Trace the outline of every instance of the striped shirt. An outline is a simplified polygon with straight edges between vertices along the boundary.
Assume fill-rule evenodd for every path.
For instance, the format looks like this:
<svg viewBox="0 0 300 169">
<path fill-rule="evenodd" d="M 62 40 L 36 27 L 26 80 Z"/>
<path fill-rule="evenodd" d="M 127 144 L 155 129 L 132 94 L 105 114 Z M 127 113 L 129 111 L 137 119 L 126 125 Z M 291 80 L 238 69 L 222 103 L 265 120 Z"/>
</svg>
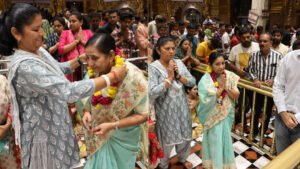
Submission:
<svg viewBox="0 0 300 169">
<path fill-rule="evenodd" d="M 282 54 L 271 49 L 267 57 L 266 58 L 262 56 L 260 51 L 255 52 L 251 54 L 248 65 L 248 73 L 250 77 L 251 81 L 252 80 L 258 79 L 259 81 L 263 81 L 271 79 L 274 79 L 276 75 L 276 73 L 279 67 L 280 61 L 282 58 L 283 57 Z"/>
</svg>

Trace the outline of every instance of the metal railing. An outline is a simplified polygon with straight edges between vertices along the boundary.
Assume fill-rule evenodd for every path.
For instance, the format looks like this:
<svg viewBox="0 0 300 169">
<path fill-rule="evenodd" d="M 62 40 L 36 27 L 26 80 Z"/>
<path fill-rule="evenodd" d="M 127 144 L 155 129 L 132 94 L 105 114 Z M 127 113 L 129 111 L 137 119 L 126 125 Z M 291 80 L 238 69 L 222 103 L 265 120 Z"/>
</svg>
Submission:
<svg viewBox="0 0 300 169">
<path fill-rule="evenodd" d="M 267 165 L 263 168 L 266 169 L 285 169 L 300 168 L 299 165 L 300 158 L 299 153 L 300 143 L 300 139 L 299 139 L 282 152 L 274 159 Z"/>
<path fill-rule="evenodd" d="M 264 130 L 266 115 L 267 99 L 268 97 L 272 97 L 272 88 L 269 87 L 263 84 L 262 88 L 258 88 L 254 87 L 254 84 L 250 80 L 241 78 L 238 83 L 238 87 L 242 88 L 242 91 L 240 91 L 240 96 L 242 96 L 241 117 L 241 126 L 239 130 L 234 130 L 235 126 L 235 121 L 233 124 L 233 128 L 232 132 L 239 136 L 240 137 L 245 141 L 256 147 L 268 155 L 273 158 L 275 158 L 275 130 L 274 128 L 273 135 L 273 139 L 272 141 L 270 150 L 264 148 L 264 143 L 265 139 L 264 134 Z M 261 129 L 262 132 L 260 134 L 259 143 L 255 142 L 254 135 L 254 124 L 253 126 L 255 113 L 261 113 L 259 112 L 255 112 L 256 98 L 257 93 L 264 95 L 264 102 Z M 245 134 L 245 128 L 244 123 L 246 116 L 244 115 L 248 112 L 245 112 L 246 96 L 246 90 L 252 91 L 253 93 L 252 99 L 253 99 L 251 107 L 250 134 L 246 135 Z M 204 74 L 206 71 L 207 64 L 201 64 L 200 66 L 193 68 L 193 72 Z"/>
</svg>

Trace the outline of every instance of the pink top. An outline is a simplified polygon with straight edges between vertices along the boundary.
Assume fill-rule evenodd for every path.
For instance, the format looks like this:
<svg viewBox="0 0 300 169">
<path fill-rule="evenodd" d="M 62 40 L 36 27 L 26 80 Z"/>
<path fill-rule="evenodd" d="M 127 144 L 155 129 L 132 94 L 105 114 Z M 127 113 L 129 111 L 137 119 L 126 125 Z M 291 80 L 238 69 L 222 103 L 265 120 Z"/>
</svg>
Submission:
<svg viewBox="0 0 300 169">
<path fill-rule="evenodd" d="M 150 43 L 148 39 L 149 39 L 148 36 L 148 27 L 143 24 L 139 25 L 136 31 L 136 35 L 135 38 L 137 46 L 139 49 L 139 56 L 146 56 L 148 55 L 147 50 L 149 43 Z"/>
<path fill-rule="evenodd" d="M 75 47 L 70 51 L 67 53 L 63 54 L 63 50 L 65 45 L 67 45 L 71 43 L 75 40 L 73 34 L 71 30 L 67 30 L 63 31 L 62 35 L 61 35 L 58 49 L 59 53 L 60 54 L 62 55 L 61 60 L 61 62 L 65 62 L 71 60 L 75 58 L 81 54 L 85 53 L 85 49 L 83 44 L 79 43 L 78 45 L 80 53 L 79 55 L 77 48 L 78 47 Z M 93 36 L 93 33 L 89 30 L 82 30 L 82 37 L 85 42 L 87 42 L 89 38 Z M 77 36 L 78 32 L 75 36 L 77 38 L 78 34 Z"/>
</svg>

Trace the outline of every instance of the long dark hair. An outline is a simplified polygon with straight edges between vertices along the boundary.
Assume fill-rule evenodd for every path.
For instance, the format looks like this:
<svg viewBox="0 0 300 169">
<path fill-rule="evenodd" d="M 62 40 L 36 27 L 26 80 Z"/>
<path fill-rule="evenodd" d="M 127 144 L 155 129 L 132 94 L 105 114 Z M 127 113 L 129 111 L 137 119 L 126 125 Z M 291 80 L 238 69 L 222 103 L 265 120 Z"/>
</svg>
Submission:
<svg viewBox="0 0 300 169">
<path fill-rule="evenodd" d="M 153 56 L 152 56 L 154 60 L 156 60 L 160 59 L 160 55 L 157 53 L 156 49 L 157 47 L 160 51 L 161 46 L 165 45 L 167 42 L 173 42 L 175 43 L 173 38 L 165 36 L 164 37 L 160 37 L 157 42 L 153 50 Z"/>
<path fill-rule="evenodd" d="M 26 25 L 30 25 L 36 16 L 41 14 L 39 10 L 35 7 L 29 4 L 23 3 L 16 3 L 10 8 L 5 10 L 0 16 L 0 55 L 8 56 L 9 55 L 13 54 L 14 50 L 13 49 L 18 47 L 17 41 L 14 37 L 11 32 L 11 27 L 15 27 L 18 32 L 22 34 L 23 32 L 23 27 Z"/>
</svg>

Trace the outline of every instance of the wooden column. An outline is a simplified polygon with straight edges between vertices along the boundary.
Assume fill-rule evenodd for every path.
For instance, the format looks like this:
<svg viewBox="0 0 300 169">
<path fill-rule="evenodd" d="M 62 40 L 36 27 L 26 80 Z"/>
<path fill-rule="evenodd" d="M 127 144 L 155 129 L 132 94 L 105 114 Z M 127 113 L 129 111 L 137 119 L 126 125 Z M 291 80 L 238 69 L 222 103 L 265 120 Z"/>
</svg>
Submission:
<svg viewBox="0 0 300 169">
<path fill-rule="evenodd" d="M 219 16 L 219 0 L 211 0 L 210 3 L 210 7 L 209 12 L 212 17 L 217 16 Z"/>
<path fill-rule="evenodd" d="M 86 13 L 87 11 L 87 0 L 83 0 L 83 9 L 84 11 L 82 12 Z"/>
<path fill-rule="evenodd" d="M 6 9 L 10 7 L 11 5 L 11 1 L 9 0 L 0 0 L 0 10 L 1 12 Z"/>
</svg>

